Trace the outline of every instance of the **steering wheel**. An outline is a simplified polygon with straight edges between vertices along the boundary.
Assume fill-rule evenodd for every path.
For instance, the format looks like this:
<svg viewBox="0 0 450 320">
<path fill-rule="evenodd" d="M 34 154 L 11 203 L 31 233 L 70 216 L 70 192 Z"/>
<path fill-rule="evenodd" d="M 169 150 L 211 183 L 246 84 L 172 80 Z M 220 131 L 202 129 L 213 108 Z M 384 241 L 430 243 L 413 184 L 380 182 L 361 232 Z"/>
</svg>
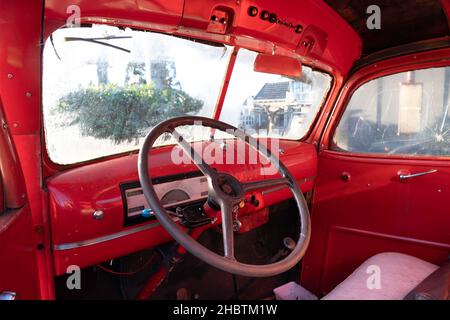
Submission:
<svg viewBox="0 0 450 320">
<path fill-rule="evenodd" d="M 189 252 L 201 260 L 219 269 L 238 275 L 253 277 L 265 277 L 280 274 L 294 267 L 304 255 L 309 243 L 311 233 L 309 211 L 304 197 L 295 180 L 288 170 L 265 146 L 258 144 L 257 140 L 247 135 L 243 131 L 223 122 L 203 117 L 190 116 L 169 119 L 155 126 L 146 136 L 138 157 L 138 170 L 140 182 L 146 199 L 159 222 L 173 238 Z M 178 144 L 205 176 L 208 184 L 208 197 L 220 206 L 224 249 L 224 256 L 219 255 L 200 244 L 187 233 L 173 220 L 160 201 L 153 186 L 148 167 L 149 152 L 157 138 L 165 133 L 171 134 Z M 300 235 L 295 247 L 288 256 L 277 262 L 264 265 L 255 265 L 238 262 L 235 258 L 234 251 L 233 214 L 237 212 L 239 203 L 243 200 L 246 192 L 283 185 L 290 188 L 297 204 L 301 223 Z M 277 167 L 281 177 L 249 182 L 240 182 L 230 174 L 213 170 L 194 149 L 179 133 L 176 129 L 181 126 L 200 125 L 224 131 L 245 142 L 265 156 L 271 163 Z"/>
</svg>

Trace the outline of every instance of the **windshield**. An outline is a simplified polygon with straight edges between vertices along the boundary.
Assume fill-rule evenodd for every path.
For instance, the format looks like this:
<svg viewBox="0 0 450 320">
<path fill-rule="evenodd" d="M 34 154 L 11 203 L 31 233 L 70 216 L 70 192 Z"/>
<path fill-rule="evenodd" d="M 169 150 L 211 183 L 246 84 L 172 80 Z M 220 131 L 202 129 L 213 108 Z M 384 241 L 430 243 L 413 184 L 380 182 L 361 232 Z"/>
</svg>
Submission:
<svg viewBox="0 0 450 320">
<path fill-rule="evenodd" d="M 102 25 L 87 27 L 64 28 L 55 31 L 47 41 L 44 50 L 43 77 L 43 110 L 47 153 L 52 161 L 59 164 L 71 164 L 115 154 L 138 150 L 150 129 L 160 122 L 175 117 L 185 115 L 213 116 L 229 62 L 234 48 L 229 46 L 203 43 L 168 35 Z M 232 124 L 255 136 L 276 137 L 296 140 L 305 136 L 317 114 L 330 88 L 332 77 L 304 66 L 302 79 L 295 80 L 276 75 L 254 72 L 253 65 L 257 52 L 239 49 L 219 120 Z M 209 139 L 210 131 L 193 127 L 184 127 L 180 131 L 187 140 Z M 175 143 L 170 137 L 162 136 L 154 145 Z"/>
<path fill-rule="evenodd" d="M 162 121 L 173 117 L 185 115 L 198 115 L 211 117 L 216 103 L 232 49 L 225 46 L 213 46 L 167 35 L 99 25 L 94 27 L 66 28 L 55 31 L 47 42 L 44 51 L 43 90 L 43 105 L 47 151 L 52 161 L 61 164 L 70 164 L 118 153 L 139 149 L 144 137 L 153 126 Z M 161 139 L 159 144 L 168 142 Z"/>
</svg>

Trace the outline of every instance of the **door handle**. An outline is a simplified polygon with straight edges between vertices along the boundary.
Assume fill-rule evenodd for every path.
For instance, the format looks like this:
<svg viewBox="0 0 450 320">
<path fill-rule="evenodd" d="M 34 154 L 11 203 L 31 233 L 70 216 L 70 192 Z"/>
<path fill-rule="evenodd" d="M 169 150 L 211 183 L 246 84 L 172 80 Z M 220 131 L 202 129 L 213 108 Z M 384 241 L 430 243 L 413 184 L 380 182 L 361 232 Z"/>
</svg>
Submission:
<svg viewBox="0 0 450 320">
<path fill-rule="evenodd" d="M 16 298 L 16 293 L 14 292 L 8 291 L 4 291 L 0 293 L 0 301 L 13 300 L 17 299 Z"/>
<path fill-rule="evenodd" d="M 439 170 L 433 169 L 428 171 L 411 174 L 412 173 L 405 173 L 405 171 L 400 171 L 399 173 L 399 177 L 400 181 L 405 181 L 409 179 L 417 177 L 434 173 L 435 173 Z"/>
</svg>

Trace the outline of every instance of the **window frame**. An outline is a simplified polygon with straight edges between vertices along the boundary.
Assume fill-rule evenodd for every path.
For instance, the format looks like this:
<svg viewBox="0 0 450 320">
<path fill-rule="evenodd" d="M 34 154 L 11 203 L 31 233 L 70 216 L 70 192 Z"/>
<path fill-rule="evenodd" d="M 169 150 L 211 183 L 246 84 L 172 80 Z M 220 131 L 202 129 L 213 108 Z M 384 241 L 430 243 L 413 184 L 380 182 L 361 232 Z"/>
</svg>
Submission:
<svg viewBox="0 0 450 320">
<path fill-rule="evenodd" d="M 367 66 L 352 74 L 342 88 L 338 99 L 334 105 L 324 130 L 320 143 L 319 152 L 324 152 L 335 155 L 348 157 L 363 158 L 392 160 L 443 161 L 450 161 L 450 156 L 422 155 L 402 154 L 370 153 L 340 150 L 333 150 L 333 139 L 336 133 L 337 128 L 341 121 L 344 113 L 345 113 L 354 94 L 360 87 L 373 80 L 392 75 L 404 72 L 450 66 L 450 59 L 448 55 L 450 48 L 446 48 L 430 51 L 426 51 L 419 54 L 410 54 L 398 57 L 388 59 Z"/>
</svg>

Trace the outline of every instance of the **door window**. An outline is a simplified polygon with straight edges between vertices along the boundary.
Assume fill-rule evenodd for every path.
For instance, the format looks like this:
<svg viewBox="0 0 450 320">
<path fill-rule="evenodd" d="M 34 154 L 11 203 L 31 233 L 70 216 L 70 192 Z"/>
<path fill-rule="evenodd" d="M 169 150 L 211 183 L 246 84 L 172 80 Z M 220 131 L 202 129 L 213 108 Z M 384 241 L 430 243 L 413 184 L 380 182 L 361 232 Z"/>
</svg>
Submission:
<svg viewBox="0 0 450 320">
<path fill-rule="evenodd" d="M 450 156 L 450 120 L 449 113 L 450 67 L 442 67 L 404 72 L 379 78 L 366 83 L 356 90 L 351 99 L 336 130 L 332 144 L 333 150 L 361 153 L 416 155 Z"/>
</svg>

